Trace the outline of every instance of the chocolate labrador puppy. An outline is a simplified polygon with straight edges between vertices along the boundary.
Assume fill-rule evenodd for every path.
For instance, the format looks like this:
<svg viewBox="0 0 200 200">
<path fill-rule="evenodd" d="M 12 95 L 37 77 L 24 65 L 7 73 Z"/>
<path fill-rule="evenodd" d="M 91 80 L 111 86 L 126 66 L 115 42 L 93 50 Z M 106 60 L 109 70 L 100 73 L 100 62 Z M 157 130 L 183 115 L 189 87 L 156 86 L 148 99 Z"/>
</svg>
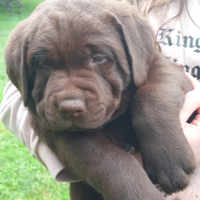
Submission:
<svg viewBox="0 0 200 200">
<path fill-rule="evenodd" d="M 184 101 L 184 94 L 191 89 L 191 84 L 185 75 L 182 67 L 177 66 L 166 59 L 157 51 L 154 35 L 147 21 L 141 17 L 135 8 L 127 3 L 111 0 L 48 0 L 38 6 L 31 16 L 19 24 L 12 34 L 6 48 L 6 57 L 7 73 L 12 82 L 20 91 L 25 105 L 29 109 L 32 120 L 32 125 L 41 140 L 45 142 L 65 165 L 70 169 L 72 174 L 84 181 L 71 184 L 71 200 L 160 200 L 165 199 L 152 183 L 158 183 L 166 193 L 170 193 L 185 188 L 188 184 L 191 174 L 195 168 L 194 156 L 183 133 L 179 119 L 179 113 Z M 144 165 L 144 170 L 129 151 L 138 146 L 141 152 Z"/>
</svg>

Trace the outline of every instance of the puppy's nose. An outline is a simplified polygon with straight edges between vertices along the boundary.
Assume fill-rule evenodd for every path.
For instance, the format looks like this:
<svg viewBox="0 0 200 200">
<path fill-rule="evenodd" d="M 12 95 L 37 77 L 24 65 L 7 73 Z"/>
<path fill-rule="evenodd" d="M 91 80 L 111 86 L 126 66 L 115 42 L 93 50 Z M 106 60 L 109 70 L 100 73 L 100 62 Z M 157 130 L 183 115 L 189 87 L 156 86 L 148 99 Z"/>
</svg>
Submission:
<svg viewBox="0 0 200 200">
<path fill-rule="evenodd" d="M 80 116 L 84 111 L 85 109 L 85 104 L 82 100 L 78 99 L 66 99 L 68 100 L 64 100 L 59 103 L 58 107 L 59 111 L 62 114 L 66 116 L 64 117 L 71 118 Z"/>
</svg>

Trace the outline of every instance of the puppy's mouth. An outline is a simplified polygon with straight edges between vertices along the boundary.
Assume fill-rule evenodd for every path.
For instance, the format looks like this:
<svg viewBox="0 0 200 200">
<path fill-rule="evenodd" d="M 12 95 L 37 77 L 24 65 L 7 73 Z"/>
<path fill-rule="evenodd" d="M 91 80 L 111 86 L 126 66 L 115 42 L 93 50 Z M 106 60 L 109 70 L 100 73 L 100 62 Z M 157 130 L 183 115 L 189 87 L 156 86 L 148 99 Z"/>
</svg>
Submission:
<svg viewBox="0 0 200 200">
<path fill-rule="evenodd" d="M 45 119 L 40 120 L 40 122 L 43 127 L 48 130 L 55 131 L 66 131 L 64 130 L 71 132 L 84 132 L 86 131 L 100 128 L 104 122 L 104 120 L 98 120 L 94 122 L 95 121 L 89 122 L 84 122 L 77 120 L 64 120 L 60 119 L 59 121 L 56 121 L 56 123 Z"/>
<path fill-rule="evenodd" d="M 58 112 L 58 110 L 50 109 L 44 109 L 40 112 L 38 113 L 39 120 L 42 126 L 46 129 L 54 131 L 65 131 L 63 130 L 74 132 L 78 131 L 83 132 L 88 130 L 95 129 L 102 127 L 103 124 L 110 119 L 111 112 L 110 115 L 105 115 L 106 111 L 106 109 L 105 108 L 101 110 L 97 110 L 100 112 L 94 112 L 94 110 L 86 110 L 82 112 L 78 111 L 77 111 L 72 115 L 67 114 L 69 113 L 63 112 Z"/>
<path fill-rule="evenodd" d="M 102 110 L 98 112 L 94 112 L 93 110 L 85 110 L 85 112 L 79 113 L 72 117 L 70 117 L 65 113 L 55 112 L 55 109 L 53 113 L 47 112 L 46 113 L 44 109 L 42 115 L 41 113 L 37 116 L 40 118 L 40 122 L 42 126 L 46 129 L 54 131 L 65 131 L 63 130 L 74 132 L 78 132 L 76 131 L 83 132 L 89 130 L 102 128 L 103 124 L 104 124 L 110 120 L 112 113 L 111 111 L 108 116 L 107 114 L 106 116 L 106 109 L 102 109 Z"/>
<path fill-rule="evenodd" d="M 75 98 L 71 95 L 72 96 L 67 98 L 65 97 L 58 101 L 57 95 L 51 95 L 51 98 L 48 98 L 49 101 L 41 101 L 37 106 L 37 113 L 43 127 L 49 130 L 57 131 L 61 131 L 63 130 L 75 132 L 76 131 L 84 131 L 88 130 L 101 128 L 105 123 L 111 120 L 113 114 L 115 110 L 119 107 L 120 103 L 119 99 L 116 99 L 105 102 L 101 100 L 100 102 L 97 98 L 82 98 L 84 97 Z"/>
</svg>

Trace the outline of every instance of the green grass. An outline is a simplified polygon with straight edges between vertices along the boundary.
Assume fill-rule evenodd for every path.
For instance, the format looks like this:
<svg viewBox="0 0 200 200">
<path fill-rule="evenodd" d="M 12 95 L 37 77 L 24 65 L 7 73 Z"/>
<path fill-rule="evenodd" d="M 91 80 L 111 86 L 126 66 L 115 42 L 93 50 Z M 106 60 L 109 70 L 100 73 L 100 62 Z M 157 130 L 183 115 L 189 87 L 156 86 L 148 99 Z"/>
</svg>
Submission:
<svg viewBox="0 0 200 200">
<path fill-rule="evenodd" d="M 0 121 L 0 200 L 69 200 L 69 185 L 66 183 L 56 183 L 51 176 L 47 169 L 45 168 L 35 159 L 33 157 L 25 146 L 20 143 L 15 136 L 4 128 Z M 14 8 L 11 14 L 7 12 L 6 8 L 0 7 L 0 103 L 2 100 L 3 95 L 3 90 L 6 84 L 6 77 L 4 55 L 4 49 L 6 45 L 8 38 L 12 31 L 18 23 L 29 16 L 34 9 L 42 0 L 21 0 L 23 5 L 23 9 L 15 7 Z"/>
</svg>

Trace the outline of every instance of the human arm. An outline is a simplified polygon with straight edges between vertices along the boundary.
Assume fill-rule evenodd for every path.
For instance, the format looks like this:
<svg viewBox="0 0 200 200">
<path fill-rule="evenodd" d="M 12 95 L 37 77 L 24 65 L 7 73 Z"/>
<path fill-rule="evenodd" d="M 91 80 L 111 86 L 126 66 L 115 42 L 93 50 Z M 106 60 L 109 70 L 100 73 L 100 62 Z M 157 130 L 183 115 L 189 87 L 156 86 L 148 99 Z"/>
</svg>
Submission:
<svg viewBox="0 0 200 200">
<path fill-rule="evenodd" d="M 20 140 L 20 142 L 27 146 L 30 152 L 36 159 L 40 161 L 42 165 L 46 167 L 50 172 L 54 179 L 59 182 L 73 181 L 77 181 L 78 179 L 72 176 L 63 165 L 52 152 L 44 143 L 40 141 L 38 137 L 34 132 L 31 126 L 29 118 L 28 109 L 24 107 L 21 96 L 17 88 L 9 80 L 4 90 L 3 99 L 1 103 L 0 110 L 0 118 L 4 126 Z"/>
</svg>

